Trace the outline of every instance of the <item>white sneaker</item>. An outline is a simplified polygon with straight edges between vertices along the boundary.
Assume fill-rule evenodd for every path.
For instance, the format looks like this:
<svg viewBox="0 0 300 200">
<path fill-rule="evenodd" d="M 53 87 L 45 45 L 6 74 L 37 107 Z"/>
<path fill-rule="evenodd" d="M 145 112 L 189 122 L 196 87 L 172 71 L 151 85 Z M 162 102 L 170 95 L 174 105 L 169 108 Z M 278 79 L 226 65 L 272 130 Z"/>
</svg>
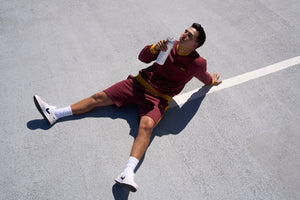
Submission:
<svg viewBox="0 0 300 200">
<path fill-rule="evenodd" d="M 57 118 L 54 113 L 54 110 L 56 107 L 48 105 L 47 103 L 42 100 L 39 96 L 35 95 L 34 98 L 33 96 L 34 102 L 38 110 L 46 121 L 51 125 L 53 125 L 57 120 Z"/>
<path fill-rule="evenodd" d="M 115 179 L 115 182 L 122 186 L 124 188 L 132 192 L 136 192 L 138 188 L 138 185 L 135 183 L 134 178 L 134 174 L 126 175 L 128 174 L 122 173 Z"/>
</svg>

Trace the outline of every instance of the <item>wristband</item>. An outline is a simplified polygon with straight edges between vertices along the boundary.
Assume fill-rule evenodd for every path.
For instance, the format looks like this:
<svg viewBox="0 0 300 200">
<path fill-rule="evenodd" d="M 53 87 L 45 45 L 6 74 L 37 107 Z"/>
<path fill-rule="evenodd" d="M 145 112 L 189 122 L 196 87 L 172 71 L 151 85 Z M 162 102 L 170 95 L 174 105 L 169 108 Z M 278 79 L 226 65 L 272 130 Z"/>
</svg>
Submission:
<svg viewBox="0 0 300 200">
<path fill-rule="evenodd" d="M 150 52 L 153 54 L 155 54 L 159 52 L 159 50 L 158 52 L 155 48 L 155 45 L 152 45 L 150 49 Z"/>
<path fill-rule="evenodd" d="M 215 85 L 213 84 L 215 83 L 213 79 L 212 80 L 212 81 L 211 85 Z"/>
</svg>

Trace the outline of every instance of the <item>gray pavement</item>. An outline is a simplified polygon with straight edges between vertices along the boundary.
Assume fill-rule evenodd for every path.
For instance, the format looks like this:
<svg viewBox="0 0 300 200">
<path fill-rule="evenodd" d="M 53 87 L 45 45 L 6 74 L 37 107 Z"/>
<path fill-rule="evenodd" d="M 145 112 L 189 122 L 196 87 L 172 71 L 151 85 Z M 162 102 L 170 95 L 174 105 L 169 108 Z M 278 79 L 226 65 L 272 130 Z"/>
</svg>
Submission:
<svg viewBox="0 0 300 200">
<path fill-rule="evenodd" d="M 299 65 L 187 102 L 182 107 L 176 106 L 168 111 L 154 132 L 154 137 L 137 172 L 136 179 L 140 189 L 135 193 L 130 193 L 115 185 L 113 179 L 124 169 L 137 129 L 136 119 L 137 109 L 133 106 L 117 109 L 110 107 L 97 109 L 87 114 L 61 120 L 51 128 L 42 119 L 34 105 L 32 96 L 37 94 L 49 103 L 60 107 L 69 105 L 126 78 L 130 74 L 136 75 L 139 69 L 149 66 L 138 61 L 137 54 L 147 44 L 155 43 L 167 36 L 178 36 L 193 22 L 199 22 L 204 26 L 207 34 L 207 43 L 197 51 L 208 60 L 208 72 L 218 72 L 225 79 L 300 55 L 300 2 L 295 0 L 280 1 L 276 0 L 226 1 L 206 0 L 169 1 L 97 0 L 73 1 L 0 0 L 0 88 L 1 92 L 0 141 L 0 200 L 46 200 L 143 199 L 236 200 L 293 200 L 300 199 L 300 96 Z M 185 88 L 183 93 L 202 87 L 202 83 L 194 78 Z"/>
</svg>

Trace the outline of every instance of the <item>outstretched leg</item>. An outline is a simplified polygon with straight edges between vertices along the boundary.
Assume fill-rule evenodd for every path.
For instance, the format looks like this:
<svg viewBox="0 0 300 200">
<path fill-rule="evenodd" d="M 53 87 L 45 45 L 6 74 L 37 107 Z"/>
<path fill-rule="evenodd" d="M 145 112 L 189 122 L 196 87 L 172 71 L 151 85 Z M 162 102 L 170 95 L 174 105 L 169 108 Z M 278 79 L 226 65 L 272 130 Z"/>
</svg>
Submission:
<svg viewBox="0 0 300 200">
<path fill-rule="evenodd" d="M 51 125 L 53 124 L 60 118 L 72 115 L 82 114 L 90 111 L 97 107 L 112 105 L 115 103 L 109 98 L 105 92 L 99 92 L 90 97 L 89 97 L 70 106 L 69 106 L 62 108 L 57 109 L 56 107 L 48 105 L 47 103 L 43 101 L 40 97 L 36 95 L 33 97 L 34 99 L 35 104 L 37 108 L 47 122 Z"/>
<path fill-rule="evenodd" d="M 93 95 L 92 96 L 82 100 L 72 105 L 71 104 L 71 108 L 73 115 L 82 114 L 90 111 L 97 107 L 107 106 L 112 105 L 114 105 L 114 102 L 109 98 L 105 92 L 100 92 Z"/>
</svg>

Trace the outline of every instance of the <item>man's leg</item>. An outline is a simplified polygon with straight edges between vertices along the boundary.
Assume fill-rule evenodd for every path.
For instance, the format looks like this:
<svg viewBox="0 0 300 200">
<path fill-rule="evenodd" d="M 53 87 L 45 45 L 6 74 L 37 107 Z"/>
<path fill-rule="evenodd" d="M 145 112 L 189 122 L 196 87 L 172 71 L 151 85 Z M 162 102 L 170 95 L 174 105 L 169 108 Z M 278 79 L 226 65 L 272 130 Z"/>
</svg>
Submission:
<svg viewBox="0 0 300 200">
<path fill-rule="evenodd" d="M 146 116 L 142 116 L 140 121 L 138 133 L 137 137 L 134 142 L 132 148 L 130 155 L 130 157 L 127 163 L 126 167 L 121 175 L 115 179 L 115 181 L 123 186 L 127 189 L 134 192 L 136 191 L 138 187 L 136 183 L 134 182 L 134 178 L 135 174 L 134 171 L 139 161 L 142 157 L 146 151 L 150 142 L 152 132 L 155 126 L 155 121 L 150 117 Z"/>
<path fill-rule="evenodd" d="M 101 92 L 97 93 L 92 96 L 82 100 L 72 105 L 71 104 L 71 108 L 73 115 L 82 114 L 90 111 L 97 107 L 99 107 L 113 105 L 114 103 L 107 95 L 105 92 Z"/>
<path fill-rule="evenodd" d="M 54 124 L 58 119 L 64 117 L 72 115 L 82 114 L 90 111 L 97 107 L 112 105 L 115 103 L 109 98 L 105 92 L 99 92 L 90 97 L 89 97 L 70 106 L 69 106 L 62 108 L 57 109 L 56 107 L 48 105 L 47 103 L 42 100 L 39 96 L 35 95 L 34 97 L 34 101 L 37 108 L 44 118 L 50 125 Z"/>
<path fill-rule="evenodd" d="M 133 144 L 130 156 L 137 158 L 139 160 L 141 159 L 148 147 L 151 137 L 152 132 L 155 126 L 155 124 L 154 120 L 150 117 L 146 116 L 142 116 L 140 122 L 139 127 L 138 134 Z"/>
</svg>

